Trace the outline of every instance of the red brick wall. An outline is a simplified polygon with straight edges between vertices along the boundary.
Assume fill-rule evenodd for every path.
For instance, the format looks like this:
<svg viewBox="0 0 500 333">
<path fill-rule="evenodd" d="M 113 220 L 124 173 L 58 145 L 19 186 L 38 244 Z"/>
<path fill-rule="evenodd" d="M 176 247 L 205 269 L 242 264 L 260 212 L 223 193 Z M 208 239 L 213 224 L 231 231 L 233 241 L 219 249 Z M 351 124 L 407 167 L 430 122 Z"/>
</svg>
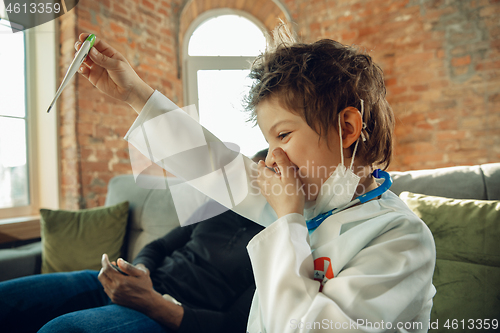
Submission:
<svg viewBox="0 0 500 333">
<path fill-rule="evenodd" d="M 323 37 L 335 39 L 346 44 L 355 44 L 365 48 L 384 69 L 389 100 L 397 116 L 395 158 L 390 170 L 406 170 L 494 162 L 500 162 L 500 1 L 496 0 L 307 0 L 284 0 L 305 41 L 313 41 Z"/>
<path fill-rule="evenodd" d="M 61 207 L 68 209 L 87 208 L 104 205 L 108 181 L 115 176 L 132 172 L 130 164 L 127 142 L 122 138 L 138 114 L 126 104 L 115 100 L 98 91 L 94 86 L 78 74 L 71 87 L 66 88 L 59 105 L 61 124 L 60 128 L 61 148 L 62 200 Z M 81 32 L 90 32 L 107 41 L 127 58 L 142 79 L 154 88 L 160 90 L 176 102 L 182 103 L 182 86 L 176 64 L 174 29 L 172 18 L 178 5 L 175 1 L 150 1 L 146 0 L 134 1 L 103 1 L 81 0 L 75 10 L 61 17 L 61 74 L 61 80 L 75 53 L 73 46 Z"/>
<path fill-rule="evenodd" d="M 388 98 L 397 116 L 396 135 L 396 154 L 391 170 L 407 170 L 500 161 L 500 1 L 494 0 L 281 0 L 285 10 L 289 12 L 303 40 L 312 41 L 324 37 L 335 39 L 346 44 L 355 44 L 365 48 L 385 70 Z M 250 11 L 270 26 L 269 12 L 278 10 L 271 0 L 215 0 L 209 1 L 185 0 L 107 0 L 101 1 L 81 0 L 76 8 L 60 18 L 60 47 L 61 80 L 74 55 L 73 45 L 80 32 L 92 32 L 104 39 L 125 55 L 141 77 L 152 86 L 182 105 L 182 84 L 179 71 L 178 38 L 196 16 L 212 8 L 227 7 Z M 62 190 L 62 208 L 73 209 L 98 206 L 104 203 L 108 180 L 114 176 L 131 172 L 127 144 L 122 138 L 136 116 L 133 109 L 100 93 L 85 79 L 78 77 L 64 92 L 59 105 L 60 122 Z"/>
</svg>

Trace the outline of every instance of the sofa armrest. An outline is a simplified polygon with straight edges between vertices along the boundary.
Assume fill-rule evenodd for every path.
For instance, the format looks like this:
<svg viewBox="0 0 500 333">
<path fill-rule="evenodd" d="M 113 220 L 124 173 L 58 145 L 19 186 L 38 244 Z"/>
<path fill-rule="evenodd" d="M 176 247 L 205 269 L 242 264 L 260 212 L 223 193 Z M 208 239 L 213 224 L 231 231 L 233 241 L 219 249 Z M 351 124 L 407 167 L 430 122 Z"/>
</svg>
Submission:
<svg viewBox="0 0 500 333">
<path fill-rule="evenodd" d="M 37 241 L 37 242 L 21 246 L 14 248 L 0 249 L 0 281 L 3 281 L 19 277 L 41 273 L 41 251 L 42 253 L 41 241 Z"/>
</svg>

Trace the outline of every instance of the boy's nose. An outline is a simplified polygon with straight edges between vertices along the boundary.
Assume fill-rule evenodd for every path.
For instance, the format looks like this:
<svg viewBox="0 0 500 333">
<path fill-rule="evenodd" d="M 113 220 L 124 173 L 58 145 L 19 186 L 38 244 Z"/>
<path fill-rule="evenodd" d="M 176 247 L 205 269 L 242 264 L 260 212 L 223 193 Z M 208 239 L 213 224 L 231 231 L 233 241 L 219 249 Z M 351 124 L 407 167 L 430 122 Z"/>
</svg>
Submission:
<svg viewBox="0 0 500 333">
<path fill-rule="evenodd" d="M 266 166 L 268 167 L 275 168 L 273 167 L 277 166 L 273 156 L 270 149 L 269 150 L 266 157 L 265 162 Z"/>
</svg>

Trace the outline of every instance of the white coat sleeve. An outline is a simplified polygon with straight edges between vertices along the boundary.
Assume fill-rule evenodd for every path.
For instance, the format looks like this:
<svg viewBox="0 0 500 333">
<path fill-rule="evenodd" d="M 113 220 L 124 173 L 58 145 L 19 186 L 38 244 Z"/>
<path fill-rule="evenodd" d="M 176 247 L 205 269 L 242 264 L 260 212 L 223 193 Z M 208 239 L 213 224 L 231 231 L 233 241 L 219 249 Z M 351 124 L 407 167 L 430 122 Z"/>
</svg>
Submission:
<svg viewBox="0 0 500 333">
<path fill-rule="evenodd" d="M 270 332 L 395 332 L 427 332 L 430 310 L 435 290 L 431 282 L 435 255 L 432 237 L 425 226 L 400 218 L 388 223 L 381 217 L 370 222 L 376 237 L 370 242 L 368 233 L 365 247 L 346 262 L 341 271 L 325 283 L 323 290 L 319 291 L 320 283 L 314 280 L 314 261 L 308 241 L 308 232 L 302 215 L 294 213 L 284 216 L 253 238 L 247 247 L 251 260 L 257 289 L 248 327 L 249 333 Z M 356 238 L 347 238 L 331 248 L 329 255 L 332 261 L 342 260 L 342 249 L 350 246 L 349 242 L 359 242 Z M 379 330 L 373 330 L 373 325 L 378 326 Z"/>
<path fill-rule="evenodd" d="M 262 195 L 256 182 L 257 172 L 257 164 L 234 149 L 230 149 L 216 137 L 180 108 L 156 90 L 145 105 L 139 116 L 126 134 L 125 139 L 149 159 L 177 177 L 185 181 L 209 197 L 219 202 L 224 206 L 249 219 L 266 226 L 276 220 L 276 215 Z M 136 176 L 141 171 L 133 170 Z"/>
</svg>

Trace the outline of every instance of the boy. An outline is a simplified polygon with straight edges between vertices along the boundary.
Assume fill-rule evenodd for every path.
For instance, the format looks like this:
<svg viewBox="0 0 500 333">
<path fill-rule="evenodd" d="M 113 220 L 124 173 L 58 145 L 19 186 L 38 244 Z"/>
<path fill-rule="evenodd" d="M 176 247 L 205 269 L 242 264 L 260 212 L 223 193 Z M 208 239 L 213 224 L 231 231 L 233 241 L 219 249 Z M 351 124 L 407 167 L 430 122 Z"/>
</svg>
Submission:
<svg viewBox="0 0 500 333">
<path fill-rule="evenodd" d="M 250 73 L 256 82 L 249 95 L 248 106 L 270 146 L 266 162 L 260 161 L 257 167 L 248 159 L 223 147 L 213 135 L 176 107 L 173 103 L 139 79 L 122 56 L 102 41 L 97 41 L 88 61 L 81 71 L 98 89 L 129 103 L 140 115 L 125 137 L 152 160 L 238 213 L 267 227 L 250 241 L 247 247 L 252 263 L 257 289 L 253 300 L 247 331 L 252 332 L 275 332 L 345 330 L 356 332 L 377 331 L 426 332 L 435 291 L 431 281 L 435 262 L 435 247 L 430 230 L 393 193 L 387 192 L 369 202 L 335 213 L 355 197 L 376 188 L 377 184 L 371 174 L 375 165 L 389 166 L 392 147 L 393 114 L 386 101 L 382 73 L 369 57 L 334 41 L 325 40 L 310 44 L 297 44 L 281 38 L 273 48 L 257 59 Z M 320 224 L 309 230 L 306 221 L 332 211 Z"/>
</svg>

